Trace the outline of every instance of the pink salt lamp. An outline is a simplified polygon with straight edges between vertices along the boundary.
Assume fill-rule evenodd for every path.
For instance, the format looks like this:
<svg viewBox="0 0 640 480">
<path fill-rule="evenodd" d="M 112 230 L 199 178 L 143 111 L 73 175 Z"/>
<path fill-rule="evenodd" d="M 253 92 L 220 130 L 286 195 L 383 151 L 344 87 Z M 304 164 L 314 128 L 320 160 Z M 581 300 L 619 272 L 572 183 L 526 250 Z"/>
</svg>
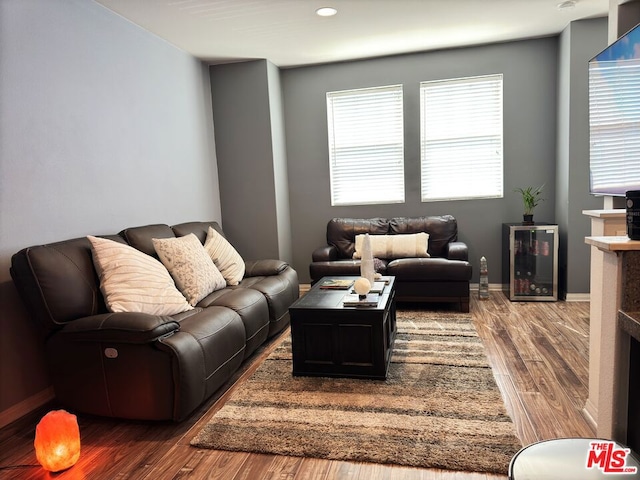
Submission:
<svg viewBox="0 0 640 480">
<path fill-rule="evenodd" d="M 76 416 L 63 410 L 56 410 L 48 413 L 42 418 L 36 427 L 34 445 L 37 460 L 45 470 L 52 472 L 58 472 L 69 468 L 77 462 L 80 456 L 80 435 Z"/>
</svg>

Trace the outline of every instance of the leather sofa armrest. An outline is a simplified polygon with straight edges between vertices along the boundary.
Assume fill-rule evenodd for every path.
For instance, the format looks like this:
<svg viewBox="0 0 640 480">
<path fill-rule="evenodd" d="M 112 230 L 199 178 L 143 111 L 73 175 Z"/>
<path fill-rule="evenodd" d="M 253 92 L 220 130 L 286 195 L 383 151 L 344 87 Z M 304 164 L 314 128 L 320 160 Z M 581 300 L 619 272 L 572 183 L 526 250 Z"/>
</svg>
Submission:
<svg viewBox="0 0 640 480">
<path fill-rule="evenodd" d="M 149 343 L 178 331 L 180 327 L 179 323 L 169 316 L 160 316 L 134 312 L 120 312 L 95 315 L 78 319 L 68 323 L 56 335 L 63 335 L 69 339 L 76 341 L 116 342 L 120 343 L 139 344 Z"/>
<path fill-rule="evenodd" d="M 266 260 L 255 260 L 245 261 L 245 273 L 244 277 L 270 276 L 279 274 L 289 267 L 288 263 L 281 260 L 274 260 L 268 259 Z"/>
<path fill-rule="evenodd" d="M 468 261 L 468 248 L 465 242 L 458 241 L 457 241 L 447 243 L 446 255 L 449 260 L 457 260 Z"/>
<path fill-rule="evenodd" d="M 316 248 L 312 253 L 312 261 L 314 262 L 327 261 L 331 261 L 338 260 L 338 251 L 336 247 L 331 245 L 327 245 Z"/>
</svg>

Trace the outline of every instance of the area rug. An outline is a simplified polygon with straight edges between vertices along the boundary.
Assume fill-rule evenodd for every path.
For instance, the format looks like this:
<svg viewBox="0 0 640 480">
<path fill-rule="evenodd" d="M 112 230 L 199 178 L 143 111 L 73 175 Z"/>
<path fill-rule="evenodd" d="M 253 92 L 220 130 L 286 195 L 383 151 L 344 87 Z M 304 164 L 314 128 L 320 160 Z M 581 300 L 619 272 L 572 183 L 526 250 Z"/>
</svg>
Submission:
<svg viewBox="0 0 640 480">
<path fill-rule="evenodd" d="M 285 339 L 192 440 L 191 445 L 204 448 L 412 466 L 417 467 L 506 474 L 510 459 L 521 447 L 497 386 L 480 340 L 468 314 L 429 313 L 417 310 L 398 310 L 397 315 L 398 330 L 387 380 L 370 380 L 292 376 L 290 336 Z"/>
</svg>

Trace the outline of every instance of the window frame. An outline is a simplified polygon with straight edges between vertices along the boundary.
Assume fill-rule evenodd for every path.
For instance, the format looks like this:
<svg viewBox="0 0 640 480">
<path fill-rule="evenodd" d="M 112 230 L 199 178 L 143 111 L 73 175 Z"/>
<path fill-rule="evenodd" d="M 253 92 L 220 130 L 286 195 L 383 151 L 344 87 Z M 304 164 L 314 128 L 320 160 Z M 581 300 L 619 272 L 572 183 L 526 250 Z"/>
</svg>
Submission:
<svg viewBox="0 0 640 480">
<path fill-rule="evenodd" d="M 402 84 L 389 85 L 334 91 L 326 93 L 330 187 L 331 206 L 340 206 L 405 203 L 404 148 L 404 92 Z"/>
<path fill-rule="evenodd" d="M 427 81 L 420 82 L 420 169 L 421 181 L 420 192 L 421 202 L 504 198 L 504 79 L 502 73 L 496 74 Z M 451 133 L 451 125 L 454 121 L 466 129 L 466 134 L 461 134 L 457 137 Z M 484 115 L 481 110 L 480 93 L 491 108 Z M 476 161 L 472 154 L 474 150 L 482 155 Z M 430 119 L 434 114 L 438 117 L 434 121 Z M 464 119 L 459 113 L 467 113 Z"/>
</svg>

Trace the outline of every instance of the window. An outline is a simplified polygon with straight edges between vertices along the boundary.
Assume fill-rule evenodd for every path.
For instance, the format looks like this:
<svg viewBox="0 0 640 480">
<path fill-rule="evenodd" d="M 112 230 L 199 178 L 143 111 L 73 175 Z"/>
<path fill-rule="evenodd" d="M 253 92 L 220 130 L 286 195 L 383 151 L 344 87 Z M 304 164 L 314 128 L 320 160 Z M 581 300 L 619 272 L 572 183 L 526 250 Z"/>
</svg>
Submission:
<svg viewBox="0 0 640 480">
<path fill-rule="evenodd" d="M 432 201 L 483 198 L 501 198 L 503 194 L 503 113 L 502 74 L 487 76 L 425 82 L 420 83 L 421 105 L 421 194 L 423 202 Z"/>
<path fill-rule="evenodd" d="M 327 93 L 327 106 L 331 196 L 331 206 L 404 202 L 403 90 L 401 85 L 332 92 Z"/>
</svg>

